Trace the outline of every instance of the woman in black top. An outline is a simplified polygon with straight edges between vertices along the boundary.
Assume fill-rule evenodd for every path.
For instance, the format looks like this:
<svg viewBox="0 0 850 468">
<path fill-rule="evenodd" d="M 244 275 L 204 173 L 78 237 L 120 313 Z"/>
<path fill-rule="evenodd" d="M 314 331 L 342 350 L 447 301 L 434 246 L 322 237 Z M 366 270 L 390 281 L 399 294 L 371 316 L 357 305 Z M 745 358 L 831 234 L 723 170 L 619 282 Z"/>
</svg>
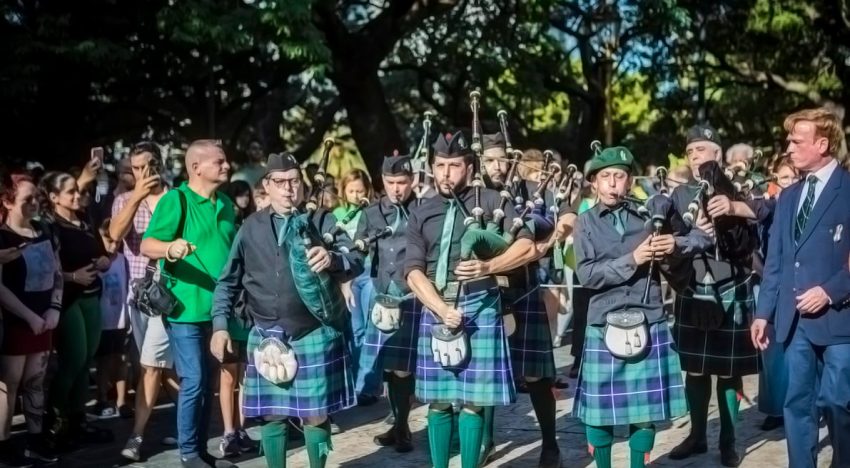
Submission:
<svg viewBox="0 0 850 468">
<path fill-rule="evenodd" d="M 110 263 L 98 232 L 82 221 L 78 213 L 80 196 L 75 179 L 68 173 L 52 172 L 45 175 L 40 184 L 43 198 L 44 215 L 52 222 L 51 226 L 59 244 L 59 257 L 65 282 L 63 302 L 64 307 L 55 337 L 58 365 L 51 387 L 50 405 L 58 424 L 53 424 L 53 435 L 57 437 L 57 443 L 62 446 L 73 442 L 69 436 L 76 438 L 75 442 L 108 442 L 112 435 L 104 430 L 99 430 L 87 425 L 85 415 L 85 403 L 88 398 L 88 365 L 98 348 L 101 332 L 101 316 L 99 304 L 101 284 L 97 271 L 107 271 Z"/>
<path fill-rule="evenodd" d="M 28 466 L 35 458 L 47 462 L 56 460 L 44 443 L 42 436 L 42 417 L 44 410 L 43 381 L 52 344 L 51 337 L 59 321 L 63 286 L 54 242 L 45 226 L 33 220 L 37 213 L 36 188 L 31 178 L 22 174 L 12 174 L 0 187 L 0 214 L 5 221 L 0 228 L 0 250 L 9 251 L 15 250 L 17 254 L 0 266 L 0 305 L 3 309 L 4 337 L 0 351 L 0 386 L 5 394 L 0 400 L 0 464 L 12 466 Z M 10 439 L 10 427 L 18 392 L 23 395 L 23 412 L 26 418 L 28 433 L 26 451 L 22 454 Z"/>
</svg>

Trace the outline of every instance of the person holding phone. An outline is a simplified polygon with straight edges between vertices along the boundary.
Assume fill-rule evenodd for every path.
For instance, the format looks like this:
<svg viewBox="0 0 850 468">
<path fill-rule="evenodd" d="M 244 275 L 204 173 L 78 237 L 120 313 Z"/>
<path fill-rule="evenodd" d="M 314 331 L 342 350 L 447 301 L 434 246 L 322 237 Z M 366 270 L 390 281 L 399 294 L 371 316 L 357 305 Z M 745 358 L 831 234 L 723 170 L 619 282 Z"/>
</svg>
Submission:
<svg viewBox="0 0 850 468">
<path fill-rule="evenodd" d="M 0 305 L 4 312 L 3 342 L 0 346 L 0 389 L 5 395 L 0 400 L 0 466 L 28 466 L 35 461 L 55 462 L 56 458 L 43 437 L 42 415 L 44 411 L 44 394 L 43 383 L 52 342 L 53 331 L 58 323 L 62 306 L 63 284 L 58 262 L 57 245 L 45 224 L 34 220 L 38 211 L 36 186 L 28 175 L 19 173 L 10 175 L 0 188 L 0 214 L 5 221 L 0 228 L 0 252 L 9 253 L 0 266 Z M 10 427 L 18 393 L 23 396 L 23 411 L 28 428 L 24 453 L 19 450 L 22 444 L 11 441 Z"/>
<path fill-rule="evenodd" d="M 141 253 L 141 242 L 159 202 L 169 190 L 162 178 L 161 153 L 158 144 L 148 141 L 135 143 L 130 150 L 128 159 L 135 181 L 133 189 L 117 196 L 112 206 L 112 217 L 109 228 L 109 236 L 116 241 L 129 264 L 129 282 L 143 278 L 150 260 Z M 168 391 L 176 391 L 178 387 L 176 376 L 173 369 L 174 360 L 169 340 L 162 320 L 154 320 L 129 305 L 128 312 L 134 341 L 139 353 L 140 373 L 135 401 L 135 420 L 130 436 L 121 452 L 122 457 L 138 462 L 141 458 L 140 449 L 147 424 L 158 397 L 161 385 Z M 129 296 L 133 293 L 130 287 Z"/>
<path fill-rule="evenodd" d="M 85 404 L 88 399 L 88 364 L 94 356 L 99 344 L 101 331 L 101 317 L 99 300 L 101 292 L 101 282 L 97 273 L 109 269 L 110 262 L 98 232 L 79 218 L 80 193 L 75 179 L 69 174 L 61 172 L 50 172 L 44 176 L 40 184 L 43 206 L 42 217 L 51 223 L 51 228 L 60 245 L 59 256 L 65 283 L 63 301 L 63 310 L 57 331 L 55 346 L 58 358 L 58 367 L 51 386 L 50 403 L 51 434 L 58 448 L 69 448 L 81 443 L 106 443 L 112 440 L 111 432 L 88 424 L 85 417 Z"/>
</svg>

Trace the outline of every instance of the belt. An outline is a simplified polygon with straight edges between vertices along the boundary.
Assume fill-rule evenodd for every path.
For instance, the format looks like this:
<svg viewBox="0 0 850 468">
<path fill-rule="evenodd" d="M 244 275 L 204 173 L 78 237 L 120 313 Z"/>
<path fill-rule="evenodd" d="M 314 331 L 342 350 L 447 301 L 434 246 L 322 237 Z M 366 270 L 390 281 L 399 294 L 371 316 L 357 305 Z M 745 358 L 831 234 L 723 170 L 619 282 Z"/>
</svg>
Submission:
<svg viewBox="0 0 850 468">
<path fill-rule="evenodd" d="M 486 276 L 484 277 L 466 281 L 449 281 L 442 292 L 442 296 L 453 301 L 457 295 L 460 287 L 460 291 L 462 295 L 467 295 L 489 290 L 500 286 L 495 276 Z"/>
</svg>

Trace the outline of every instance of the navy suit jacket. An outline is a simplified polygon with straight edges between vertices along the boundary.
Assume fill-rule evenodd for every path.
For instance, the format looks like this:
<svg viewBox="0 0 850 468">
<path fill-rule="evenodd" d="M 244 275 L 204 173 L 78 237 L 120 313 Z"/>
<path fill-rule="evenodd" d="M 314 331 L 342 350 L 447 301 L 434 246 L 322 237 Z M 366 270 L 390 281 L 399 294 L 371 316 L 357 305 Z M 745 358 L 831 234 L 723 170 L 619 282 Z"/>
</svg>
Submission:
<svg viewBox="0 0 850 468">
<path fill-rule="evenodd" d="M 847 304 L 850 294 L 850 174 L 839 165 L 826 183 L 811 212 L 798 243 L 794 242 L 794 227 L 799 203 L 806 182 L 802 180 L 781 192 L 770 232 L 766 263 L 755 316 L 774 323 L 777 340 L 782 343 L 789 339 L 797 327 L 803 327 L 810 342 L 819 345 L 850 343 L 850 309 Z M 832 303 L 816 314 L 800 315 L 796 308 L 796 297 L 814 286 L 822 286 Z"/>
</svg>

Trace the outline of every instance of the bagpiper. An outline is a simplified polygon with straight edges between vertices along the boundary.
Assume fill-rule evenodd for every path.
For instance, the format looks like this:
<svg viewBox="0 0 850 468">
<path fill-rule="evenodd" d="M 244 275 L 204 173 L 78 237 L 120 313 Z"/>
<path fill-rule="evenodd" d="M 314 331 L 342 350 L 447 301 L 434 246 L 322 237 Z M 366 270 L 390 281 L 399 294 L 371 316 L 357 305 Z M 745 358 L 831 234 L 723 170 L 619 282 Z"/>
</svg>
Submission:
<svg viewBox="0 0 850 468">
<path fill-rule="evenodd" d="M 597 291 L 590 301 L 580 375 L 573 413 L 585 424 L 589 447 L 598 468 L 610 468 L 614 425 L 630 425 L 629 446 L 632 467 L 645 467 L 654 444 L 656 422 L 669 420 L 686 414 L 687 408 L 679 361 L 664 311 L 659 274 L 711 245 L 707 235 L 695 229 L 687 235 L 675 232 L 672 205 L 665 197 L 655 206 L 649 206 L 650 222 L 646 222 L 637 203 L 628 197 L 634 170 L 634 158 L 626 147 L 609 147 L 596 154 L 590 162 L 587 174 L 596 190 L 598 203 L 578 217 L 574 233 L 578 277 L 582 284 Z"/>
<path fill-rule="evenodd" d="M 448 467 L 452 430 L 452 404 L 462 408 L 458 420 L 462 467 L 469 468 L 477 467 L 484 423 L 483 410 L 487 406 L 509 405 L 515 402 L 516 396 L 507 339 L 501 316 L 501 302 L 495 274 L 513 270 L 534 258 L 535 251 L 531 233 L 523 226 L 512 245 L 506 246 L 501 236 L 492 230 L 492 213 L 499 205 L 499 193 L 484 188 L 479 174 L 475 174 L 474 186 L 469 186 L 468 179 L 473 176 L 475 163 L 473 154 L 462 132 L 440 136 L 434 145 L 433 171 L 438 193 L 411 212 L 408 227 L 408 242 L 405 260 L 405 276 L 409 286 L 422 306 L 419 332 L 415 395 L 421 401 L 428 404 L 428 433 L 432 464 L 437 468 Z M 506 212 L 506 220 L 517 216 L 510 205 Z M 504 223 L 495 230 L 505 231 Z"/>
<path fill-rule="evenodd" d="M 269 207 L 248 217 L 238 233 L 225 268 L 216 286 L 214 296 L 212 354 L 222 360 L 225 350 L 232 352 L 226 321 L 241 293 L 254 324 L 250 331 L 247 348 L 248 358 L 242 405 L 245 417 L 262 419 L 261 441 L 267 464 L 271 468 L 286 467 L 287 417 L 298 417 L 304 421 L 304 437 L 310 468 L 324 467 L 332 444 L 328 415 L 355 405 L 354 384 L 350 368 L 350 357 L 343 337 L 345 306 L 339 285 L 362 272 L 362 256 L 355 251 L 348 236 L 340 236 L 328 247 L 323 241 L 322 236 L 335 230 L 335 219 L 323 208 L 304 206 L 305 186 L 299 166 L 291 153 L 269 155 L 263 184 L 271 202 Z"/>
<path fill-rule="evenodd" d="M 410 452 L 413 448 L 408 420 L 414 393 L 414 376 L 417 347 L 417 335 L 420 315 L 416 311 L 416 303 L 404 278 L 403 271 L 407 240 L 407 228 L 409 213 L 415 199 L 413 195 L 413 174 L 410 156 L 395 155 L 384 157 L 382 168 L 382 178 L 385 195 L 364 210 L 358 224 L 355 236 L 355 247 L 370 252 L 371 260 L 371 278 L 376 294 L 372 301 L 361 357 L 361 367 L 373 372 L 382 372 L 387 385 L 388 397 L 395 423 L 388 431 L 375 437 L 374 442 L 381 446 L 394 446 L 397 452 Z"/>
</svg>

